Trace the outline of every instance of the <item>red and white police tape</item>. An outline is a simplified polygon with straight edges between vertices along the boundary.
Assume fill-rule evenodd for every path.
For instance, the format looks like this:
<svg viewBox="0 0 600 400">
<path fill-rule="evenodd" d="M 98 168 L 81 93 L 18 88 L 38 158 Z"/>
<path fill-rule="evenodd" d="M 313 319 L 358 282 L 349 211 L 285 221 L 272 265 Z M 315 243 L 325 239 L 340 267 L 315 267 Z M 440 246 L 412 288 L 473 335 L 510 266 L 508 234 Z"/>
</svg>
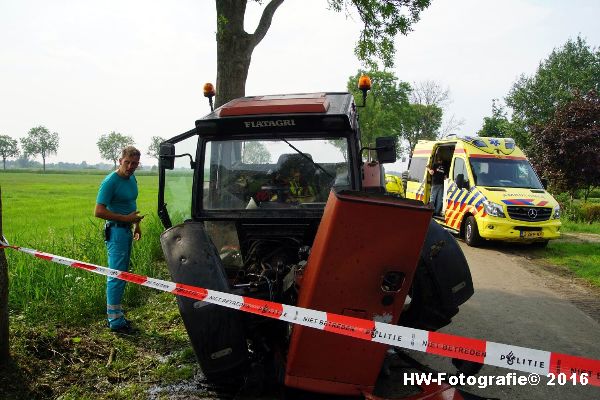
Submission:
<svg viewBox="0 0 600 400">
<path fill-rule="evenodd" d="M 356 318 L 236 295 L 198 287 L 156 279 L 136 274 L 116 270 L 22 247 L 8 245 L 0 240 L 0 247 L 10 248 L 49 261 L 123 280 L 144 286 L 186 297 L 300 325 L 383 344 L 485 364 L 504 368 L 547 376 L 550 372 L 556 376 L 562 373 L 569 376 L 586 374 L 589 384 L 600 386 L 600 360 L 569 355 L 492 342 L 484 340 L 416 329 L 375 321 Z"/>
</svg>

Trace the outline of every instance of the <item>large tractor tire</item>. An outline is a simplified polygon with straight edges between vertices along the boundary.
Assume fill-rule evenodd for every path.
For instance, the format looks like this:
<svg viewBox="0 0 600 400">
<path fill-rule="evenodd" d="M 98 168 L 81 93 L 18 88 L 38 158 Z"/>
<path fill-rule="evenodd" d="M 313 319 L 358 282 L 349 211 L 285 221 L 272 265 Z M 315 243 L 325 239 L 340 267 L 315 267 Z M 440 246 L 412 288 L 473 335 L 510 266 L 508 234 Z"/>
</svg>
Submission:
<svg viewBox="0 0 600 400">
<path fill-rule="evenodd" d="M 410 303 L 405 311 L 401 315 L 399 324 L 403 326 L 431 331 L 435 331 L 449 324 L 453 316 L 458 313 L 458 307 L 443 308 L 439 296 L 437 296 L 433 281 L 422 258 L 421 258 L 418 265 L 409 294 L 410 298 Z"/>
<path fill-rule="evenodd" d="M 474 292 L 472 281 L 468 264 L 458 244 L 452 235 L 432 220 L 429 228 L 409 293 L 411 302 L 401 315 L 399 324 L 405 326 L 433 331 L 437 330 L 449 324 L 452 317 L 459 311 L 458 307 L 470 298 Z"/>
</svg>

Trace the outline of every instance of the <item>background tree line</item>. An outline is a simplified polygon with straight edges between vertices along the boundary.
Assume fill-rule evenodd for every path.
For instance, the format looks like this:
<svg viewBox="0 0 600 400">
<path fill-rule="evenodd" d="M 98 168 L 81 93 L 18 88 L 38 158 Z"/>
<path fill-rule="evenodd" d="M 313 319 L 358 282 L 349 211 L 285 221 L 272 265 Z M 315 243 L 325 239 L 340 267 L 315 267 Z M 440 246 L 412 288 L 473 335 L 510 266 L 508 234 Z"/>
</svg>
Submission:
<svg viewBox="0 0 600 400">
<path fill-rule="evenodd" d="M 51 133 L 45 126 L 38 126 L 30 129 L 26 136 L 20 139 L 22 150 L 19 149 L 16 140 L 7 135 L 0 135 L 0 155 L 3 161 L 3 168 L 6 169 L 6 159 L 18 157 L 22 152 L 24 157 L 34 156 L 41 155 L 43 162 L 43 169 L 45 172 L 46 166 L 46 158 L 51 155 L 57 152 L 59 144 L 59 135 L 55 132 Z"/>
<path fill-rule="evenodd" d="M 57 153 L 59 145 L 59 134 L 55 132 L 51 133 L 46 127 L 42 126 L 31 128 L 26 136 L 20 139 L 21 148 L 19 148 L 18 141 L 7 135 L 0 135 L 0 154 L 3 164 L 3 169 L 6 170 L 7 159 L 15 158 L 15 160 L 12 164 L 18 168 L 24 168 L 39 167 L 39 163 L 29 159 L 29 157 L 42 156 L 42 170 L 46 171 L 46 160 L 48 156 Z M 97 146 L 102 159 L 112 161 L 115 168 L 120 157 L 121 149 L 129 145 L 134 145 L 135 143 L 132 137 L 128 136 L 113 131 L 110 133 L 101 135 L 97 142 Z M 146 153 L 150 157 L 158 160 L 159 148 L 161 142 L 165 140 L 158 136 L 153 136 Z M 69 169 L 88 168 L 88 164 L 84 161 L 80 164 L 58 162 L 59 168 Z"/>
</svg>

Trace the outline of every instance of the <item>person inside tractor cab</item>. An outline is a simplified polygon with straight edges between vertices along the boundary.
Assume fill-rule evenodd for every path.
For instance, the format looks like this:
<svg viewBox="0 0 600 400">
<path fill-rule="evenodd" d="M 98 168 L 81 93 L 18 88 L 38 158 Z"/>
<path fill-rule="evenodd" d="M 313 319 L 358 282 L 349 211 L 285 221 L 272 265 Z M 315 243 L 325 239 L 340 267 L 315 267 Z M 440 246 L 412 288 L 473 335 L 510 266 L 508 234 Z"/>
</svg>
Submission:
<svg viewBox="0 0 600 400">
<path fill-rule="evenodd" d="M 310 155 L 294 154 L 282 154 L 279 158 L 277 165 L 278 166 L 269 185 L 262 187 L 270 191 L 270 196 L 269 201 L 274 202 L 292 204 L 314 202 L 316 198 L 316 189 L 313 183 L 315 172 L 315 168 L 308 158 L 312 159 Z M 263 202 L 265 197 L 264 191 L 257 194 L 256 199 Z"/>
<path fill-rule="evenodd" d="M 303 203 L 310 202 L 314 202 L 316 198 L 316 191 L 314 186 L 308 182 L 305 176 L 304 177 L 299 169 L 293 168 L 291 172 L 291 176 L 289 181 L 290 197 L 291 201 L 296 202 Z"/>
</svg>

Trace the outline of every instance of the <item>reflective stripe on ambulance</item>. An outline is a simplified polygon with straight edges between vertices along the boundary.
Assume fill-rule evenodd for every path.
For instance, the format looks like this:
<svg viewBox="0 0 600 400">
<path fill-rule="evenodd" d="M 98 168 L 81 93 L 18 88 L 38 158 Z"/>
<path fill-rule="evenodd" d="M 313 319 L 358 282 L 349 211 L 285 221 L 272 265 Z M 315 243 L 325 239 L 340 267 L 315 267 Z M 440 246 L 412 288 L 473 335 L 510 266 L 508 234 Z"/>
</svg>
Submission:
<svg viewBox="0 0 600 400">
<path fill-rule="evenodd" d="M 466 189 L 459 189 L 455 183 L 451 183 L 448 188 L 447 193 L 447 204 L 444 216 L 445 221 L 445 225 L 455 230 L 459 230 L 465 213 L 468 212 L 475 216 L 484 217 L 487 215 L 483 206 L 483 202 L 486 198 L 481 192 L 474 187 L 468 190 Z"/>
</svg>

